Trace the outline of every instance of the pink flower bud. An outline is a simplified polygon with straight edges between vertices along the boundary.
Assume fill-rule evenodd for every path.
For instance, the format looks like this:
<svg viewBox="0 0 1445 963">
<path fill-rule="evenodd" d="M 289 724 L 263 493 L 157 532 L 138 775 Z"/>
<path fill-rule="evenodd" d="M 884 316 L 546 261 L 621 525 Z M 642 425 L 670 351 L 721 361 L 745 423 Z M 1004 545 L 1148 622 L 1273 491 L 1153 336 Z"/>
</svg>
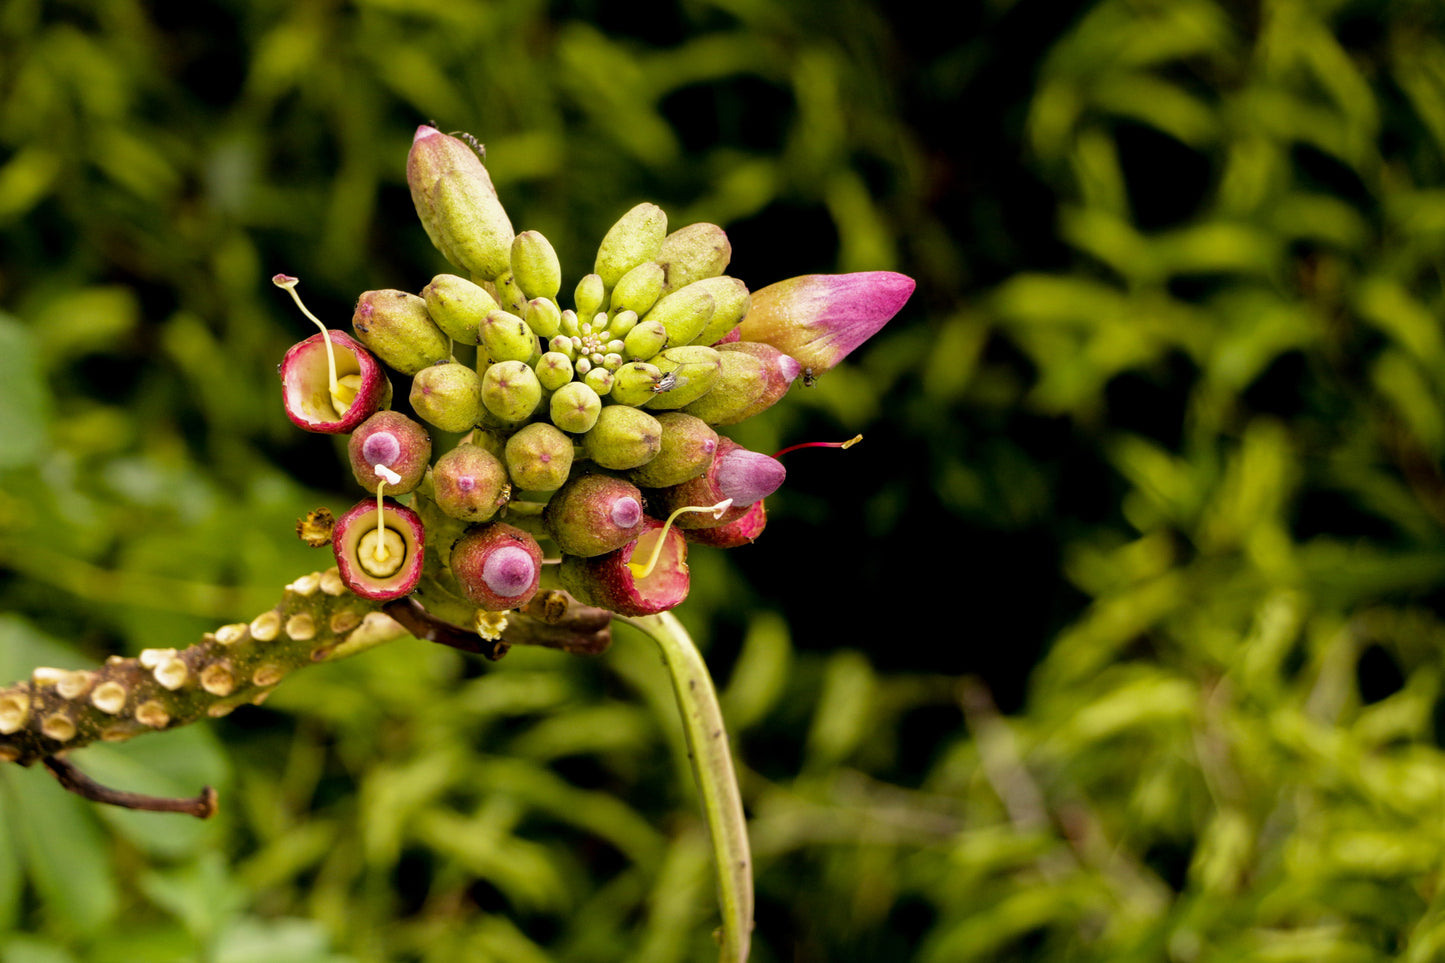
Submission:
<svg viewBox="0 0 1445 963">
<path fill-rule="evenodd" d="M 472 602 L 489 611 L 505 611 L 524 606 L 536 594 L 540 578 L 542 553 L 539 545 L 531 535 L 513 526 L 497 521 L 468 531 L 453 547 L 450 560 L 452 571 L 464 595 Z"/>
<path fill-rule="evenodd" d="M 731 506 L 718 516 L 697 513 L 680 516 L 674 523 L 680 528 L 689 529 L 715 528 L 729 524 L 746 514 L 752 505 L 773 492 L 784 482 L 786 472 L 781 463 L 772 457 L 751 451 L 724 437 L 720 436 L 715 457 L 705 473 L 693 479 L 653 492 L 654 508 L 663 513 L 669 513 L 681 507 L 712 505 L 725 500 L 731 500 Z"/>
<path fill-rule="evenodd" d="M 807 370 L 816 375 L 832 368 L 875 333 L 900 310 L 915 288 L 915 281 L 902 274 L 880 271 L 835 275 L 807 275 L 779 282 L 753 293 L 749 310 L 739 327 L 741 340 L 768 343 L 796 359 Z"/>
</svg>

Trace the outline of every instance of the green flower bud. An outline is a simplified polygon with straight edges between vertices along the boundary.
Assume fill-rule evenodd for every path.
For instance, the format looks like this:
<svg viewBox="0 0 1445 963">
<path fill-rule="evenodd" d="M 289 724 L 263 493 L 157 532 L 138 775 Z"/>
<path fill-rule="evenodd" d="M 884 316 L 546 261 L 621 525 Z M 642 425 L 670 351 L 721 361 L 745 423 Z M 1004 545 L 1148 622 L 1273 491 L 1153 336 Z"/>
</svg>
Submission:
<svg viewBox="0 0 1445 963">
<path fill-rule="evenodd" d="M 543 525 L 564 554 L 582 557 L 592 557 L 620 548 L 638 537 L 643 530 L 644 518 L 641 493 L 633 484 L 607 475 L 593 474 L 579 476 L 569 481 L 552 496 L 543 512 Z"/>
<path fill-rule="evenodd" d="M 707 393 L 684 407 L 684 411 L 700 418 L 711 425 L 729 425 L 739 421 L 744 412 L 748 411 L 763 394 L 769 384 L 763 361 L 743 352 L 719 352 L 720 367 L 717 381 Z"/>
<path fill-rule="evenodd" d="M 661 426 L 654 417 L 636 408 L 622 405 L 610 405 L 603 407 L 592 429 L 581 437 L 584 452 L 600 467 L 619 471 L 640 467 L 655 457 L 661 446 Z"/>
<path fill-rule="evenodd" d="M 696 338 L 695 343 L 710 345 L 720 340 L 740 324 L 748 312 L 750 304 L 750 293 L 744 282 L 732 277 L 722 276 L 698 281 L 684 289 L 700 288 L 713 296 L 715 311 L 707 324 Z"/>
<path fill-rule="evenodd" d="M 549 416 L 553 424 L 562 430 L 576 434 L 588 433 L 595 425 L 603 406 L 598 393 L 583 382 L 573 381 L 556 390 L 549 401 Z"/>
<path fill-rule="evenodd" d="M 535 372 L 524 361 L 508 360 L 489 365 L 482 377 L 482 399 L 484 408 L 503 423 L 519 423 L 528 419 L 541 401 L 542 387 Z"/>
<path fill-rule="evenodd" d="M 721 362 L 719 352 L 712 348 L 701 345 L 687 345 L 667 349 L 651 360 L 664 374 L 658 391 L 645 407 L 656 410 L 682 408 L 706 394 L 716 382 L 720 374 Z"/>
<path fill-rule="evenodd" d="M 498 200 L 492 181 L 478 156 L 465 142 L 423 125 L 417 130 L 407 163 L 407 178 L 416 211 L 432 242 L 447 260 L 472 276 L 492 280 L 510 268 L 510 251 L 514 233 L 510 220 Z"/>
<path fill-rule="evenodd" d="M 554 337 L 560 332 L 561 312 L 554 300 L 546 298 L 538 298 L 528 302 L 524 309 L 523 318 L 534 333 L 544 338 Z"/>
<path fill-rule="evenodd" d="M 444 362 L 424 369 L 414 376 L 410 394 L 410 404 L 419 417 L 442 430 L 452 432 L 466 432 L 475 425 L 481 414 L 481 377 L 470 366 L 452 362 Z"/>
<path fill-rule="evenodd" d="M 614 381 L 612 373 L 604 367 L 594 367 L 583 375 L 583 383 L 594 390 L 599 397 L 608 395 L 612 389 Z"/>
<path fill-rule="evenodd" d="M 571 337 L 564 335 L 553 336 L 548 345 L 551 351 L 567 357 L 569 361 L 575 361 L 577 356 L 577 348 Z"/>
<path fill-rule="evenodd" d="M 439 458 L 432 469 L 433 497 L 439 509 L 449 516 L 463 521 L 480 522 L 490 520 L 508 500 L 508 473 L 501 460 L 481 446 L 470 444 L 460 444 Z"/>
<path fill-rule="evenodd" d="M 556 351 L 550 351 L 543 354 L 535 366 L 535 371 L 544 390 L 555 391 L 573 380 L 573 364 L 567 355 Z"/>
<path fill-rule="evenodd" d="M 641 406 L 652 398 L 656 388 L 662 377 L 662 371 L 657 366 L 644 362 L 630 362 L 620 366 L 615 373 L 610 397 L 613 402 L 624 405 Z"/>
<path fill-rule="evenodd" d="M 608 323 L 607 330 L 611 337 L 620 341 L 635 327 L 638 322 L 639 318 L 636 312 L 624 309 L 616 313 Z M 617 347 L 620 352 L 623 348 Z"/>
<path fill-rule="evenodd" d="M 680 346 L 692 343 L 708 324 L 717 307 L 711 293 L 695 284 L 662 297 L 642 320 L 662 324 L 667 332 L 667 345 Z"/>
<path fill-rule="evenodd" d="M 538 337 L 521 317 L 502 310 L 489 312 L 480 325 L 480 342 L 491 362 L 510 361 L 530 362 L 538 352 Z"/>
<path fill-rule="evenodd" d="M 757 342 L 739 341 L 717 346 L 719 352 L 725 356 L 729 353 L 744 353 L 754 356 L 762 363 L 766 378 L 766 384 L 763 392 L 753 404 L 738 414 L 731 420 L 714 424 L 735 424 L 768 409 L 786 394 L 790 386 L 800 373 L 802 367 L 797 360 L 770 345 Z"/>
<path fill-rule="evenodd" d="M 566 309 L 561 312 L 559 324 L 561 334 L 567 337 L 574 337 L 580 335 L 580 321 L 576 312 L 572 309 Z"/>
<path fill-rule="evenodd" d="M 576 306 L 576 314 L 580 321 L 590 322 L 601 309 L 605 296 L 605 288 L 601 277 L 596 274 L 588 274 L 579 281 L 574 292 L 574 302 Z"/>
<path fill-rule="evenodd" d="M 565 483 L 571 471 L 574 451 L 572 439 L 554 426 L 539 421 L 525 426 L 508 439 L 505 450 L 505 463 L 514 487 L 528 491 L 554 491 Z"/>
<path fill-rule="evenodd" d="M 731 259 L 731 245 L 723 229 L 712 223 L 695 223 L 674 231 L 664 239 L 656 259 L 665 272 L 664 293 L 678 290 L 698 280 L 721 276 Z"/>
<path fill-rule="evenodd" d="M 430 317 L 447 336 L 456 341 L 472 345 L 478 344 L 478 327 L 488 312 L 499 309 L 497 303 L 485 289 L 469 280 L 450 274 L 443 274 L 435 277 L 422 293 Z"/>
<path fill-rule="evenodd" d="M 629 310 L 641 315 L 646 314 L 663 294 L 664 269 L 654 262 L 648 261 L 635 267 L 621 278 L 613 290 L 609 308 L 613 312 Z"/>
<path fill-rule="evenodd" d="M 358 300 L 352 319 L 352 326 L 358 338 L 388 365 L 400 372 L 411 375 L 434 363 L 450 357 L 450 341 L 428 314 L 426 302 L 419 296 L 396 290 L 366 291 Z"/>
<path fill-rule="evenodd" d="M 606 288 L 612 289 L 624 275 L 640 264 L 654 259 L 660 250 L 666 234 L 667 220 L 665 212 L 654 204 L 642 203 L 627 212 L 610 228 L 599 247 L 593 272 L 601 276 Z"/>
<path fill-rule="evenodd" d="M 628 473 L 628 477 L 638 485 L 649 488 L 663 488 L 679 484 L 702 475 L 712 462 L 719 440 L 718 433 L 697 417 L 679 411 L 667 411 L 656 416 L 662 430 L 660 450 L 652 460 Z"/>
<path fill-rule="evenodd" d="M 512 243 L 510 262 L 515 281 L 523 294 L 529 299 L 554 299 L 560 290 L 561 272 L 558 257 L 550 242 L 537 231 L 525 231 L 516 235 Z"/>
<path fill-rule="evenodd" d="M 627 334 L 624 339 L 624 353 L 627 358 L 646 361 L 661 351 L 668 341 L 667 329 L 661 323 L 654 321 L 640 321 Z"/>
</svg>

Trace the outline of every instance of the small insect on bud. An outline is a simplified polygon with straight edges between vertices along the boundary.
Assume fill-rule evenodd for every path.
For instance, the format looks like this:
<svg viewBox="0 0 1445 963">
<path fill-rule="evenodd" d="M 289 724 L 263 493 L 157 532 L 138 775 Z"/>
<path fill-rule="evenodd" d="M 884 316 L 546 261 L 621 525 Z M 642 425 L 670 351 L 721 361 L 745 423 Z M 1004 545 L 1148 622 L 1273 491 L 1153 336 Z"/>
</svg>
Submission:
<svg viewBox="0 0 1445 963">
<path fill-rule="evenodd" d="M 387 600 L 404 596 L 415 588 L 422 574 L 425 539 L 423 524 L 415 512 L 389 499 L 381 499 L 379 509 L 376 501 L 364 500 L 338 518 L 334 532 L 333 543 L 339 576 L 345 585 L 362 598 L 377 600 Z"/>
<path fill-rule="evenodd" d="M 537 591 L 540 579 L 542 552 L 536 540 L 524 531 L 503 523 L 494 522 L 468 531 L 453 547 L 450 562 L 452 570 L 463 593 L 471 602 L 488 611 L 505 611 L 525 605 Z"/>
</svg>

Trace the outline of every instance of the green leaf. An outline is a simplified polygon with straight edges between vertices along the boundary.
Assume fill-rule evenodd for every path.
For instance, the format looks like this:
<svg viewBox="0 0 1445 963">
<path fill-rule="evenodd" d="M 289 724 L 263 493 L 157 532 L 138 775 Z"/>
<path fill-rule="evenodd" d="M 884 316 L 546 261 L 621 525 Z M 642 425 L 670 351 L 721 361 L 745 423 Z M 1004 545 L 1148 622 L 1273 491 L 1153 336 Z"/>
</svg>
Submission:
<svg viewBox="0 0 1445 963">
<path fill-rule="evenodd" d="M 0 470 L 35 464 L 45 449 L 48 435 L 49 395 L 40 371 L 37 351 L 31 333 L 10 316 L 0 314 L 0 383 L 4 390 L 0 392 L 0 445 Z"/>
<path fill-rule="evenodd" d="M 44 916 L 62 924 L 66 928 L 82 934 L 93 934 L 110 921 L 119 907 L 118 889 L 109 858 L 109 849 L 92 812 L 93 805 L 63 790 L 43 769 L 18 770 L 9 767 L 0 773 L 0 795 L 10 831 L 20 843 L 28 873 L 40 899 Z"/>
</svg>

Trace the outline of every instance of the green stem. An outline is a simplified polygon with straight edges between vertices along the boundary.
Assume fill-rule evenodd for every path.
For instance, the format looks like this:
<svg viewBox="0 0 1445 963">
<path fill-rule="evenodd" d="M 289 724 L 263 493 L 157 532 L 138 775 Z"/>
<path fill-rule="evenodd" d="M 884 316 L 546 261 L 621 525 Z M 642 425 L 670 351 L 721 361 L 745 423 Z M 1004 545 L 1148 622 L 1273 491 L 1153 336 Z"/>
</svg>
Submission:
<svg viewBox="0 0 1445 963">
<path fill-rule="evenodd" d="M 720 911 L 722 919 L 720 963 L 745 963 L 748 957 L 754 910 L 751 858 L 743 807 L 720 707 L 707 665 L 682 624 L 669 612 L 656 615 L 621 619 L 649 636 L 658 645 L 672 683 L 714 853 Z"/>
</svg>

